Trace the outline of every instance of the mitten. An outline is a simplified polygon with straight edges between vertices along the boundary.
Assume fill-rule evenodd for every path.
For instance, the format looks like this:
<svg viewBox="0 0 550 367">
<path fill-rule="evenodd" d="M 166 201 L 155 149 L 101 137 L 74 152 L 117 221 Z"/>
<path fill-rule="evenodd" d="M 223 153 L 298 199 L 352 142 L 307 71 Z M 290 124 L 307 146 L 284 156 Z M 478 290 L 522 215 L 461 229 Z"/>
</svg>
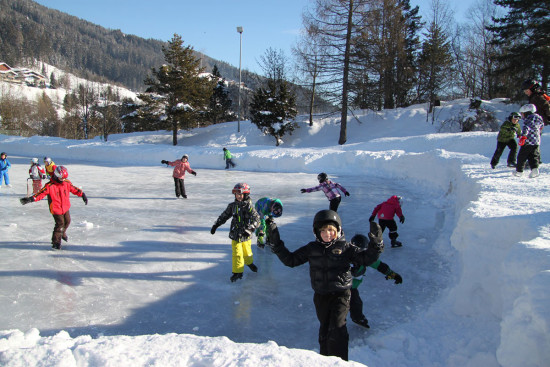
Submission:
<svg viewBox="0 0 550 367">
<path fill-rule="evenodd" d="M 84 202 L 86 206 L 88 204 L 88 200 L 87 197 L 85 193 L 83 193 L 82 195 L 82 199 Z"/>
<path fill-rule="evenodd" d="M 216 230 L 218 227 L 217 225 L 213 225 L 210 231 L 210 232 L 212 235 L 215 234 Z"/>
<path fill-rule="evenodd" d="M 272 247 L 277 247 L 282 241 L 281 242 L 279 231 L 275 222 L 274 221 L 270 221 L 268 225 L 267 229 L 267 233 L 269 240 L 269 242 L 274 246 Z"/>
<path fill-rule="evenodd" d="M 21 198 L 20 201 L 22 205 L 25 205 L 34 201 L 34 198 L 32 197 L 23 197 L 25 198 Z"/>
<path fill-rule="evenodd" d="M 521 136 L 518 143 L 521 146 L 523 146 L 525 143 L 527 139 L 527 137 L 525 136 Z"/>
<path fill-rule="evenodd" d="M 195 176 L 198 174 L 194 171 L 191 171 L 191 174 Z"/>
<path fill-rule="evenodd" d="M 403 224 L 405 220 L 405 218 L 406 217 L 402 216 L 400 218 L 400 223 L 402 223 Z"/>
<path fill-rule="evenodd" d="M 346 197 L 351 195 L 350 194 L 349 192 L 345 192 L 345 195 Z"/>
<path fill-rule="evenodd" d="M 369 222 L 370 222 L 374 221 L 375 217 L 375 215 L 371 215 L 369 218 Z"/>
<path fill-rule="evenodd" d="M 161 160 L 161 164 L 168 164 L 169 162 L 165 160 Z"/>
<path fill-rule="evenodd" d="M 47 176 L 44 174 L 43 176 L 42 174 L 42 179 L 46 179 Z"/>
<path fill-rule="evenodd" d="M 394 273 L 396 272 L 390 270 L 390 272 L 385 276 L 386 280 L 391 280 L 391 279 L 395 280 L 395 283 L 393 284 L 401 284 L 403 280 L 401 276 L 397 273 Z"/>
<path fill-rule="evenodd" d="M 304 189 L 299 190 L 302 192 L 300 193 L 306 193 L 306 191 L 308 190 Z"/>
</svg>

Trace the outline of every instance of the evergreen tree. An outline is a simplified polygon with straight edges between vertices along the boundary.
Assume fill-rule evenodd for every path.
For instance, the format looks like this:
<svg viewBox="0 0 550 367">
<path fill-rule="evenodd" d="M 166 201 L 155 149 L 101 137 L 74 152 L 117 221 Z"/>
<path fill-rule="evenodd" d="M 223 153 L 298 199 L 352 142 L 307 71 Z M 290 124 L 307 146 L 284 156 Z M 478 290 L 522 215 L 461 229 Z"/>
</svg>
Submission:
<svg viewBox="0 0 550 367">
<path fill-rule="evenodd" d="M 205 112 L 213 89 L 213 83 L 200 75 L 204 70 L 200 65 L 200 59 L 194 56 L 193 50 L 190 46 L 184 47 L 181 36 L 174 34 L 174 36 L 163 49 L 166 63 L 158 69 L 152 68 L 154 78 L 147 78 L 144 83 L 148 85 L 147 92 L 154 92 L 166 98 L 165 115 L 172 127 L 173 137 L 173 145 L 177 145 L 177 133 L 179 128 L 190 129 L 193 123 L 200 119 Z"/>
<path fill-rule="evenodd" d="M 445 10 L 444 4 L 436 0 L 434 3 L 434 15 L 432 19 L 425 35 L 426 38 L 422 44 L 421 54 L 419 60 L 419 81 L 418 86 L 420 99 L 432 103 L 434 102 L 438 93 L 448 86 L 452 73 L 453 62 L 449 38 L 444 29 L 443 22 Z"/>
<path fill-rule="evenodd" d="M 217 65 L 213 65 L 212 74 L 214 81 L 218 81 L 217 82 L 209 101 L 209 107 L 207 115 L 209 120 L 214 124 L 227 121 L 234 116 L 231 111 L 232 101 L 229 97 L 229 92 L 227 88 L 225 78 L 222 78 Z"/>
<path fill-rule="evenodd" d="M 254 93 L 253 100 L 250 106 L 251 120 L 256 126 L 266 134 L 272 136 L 276 139 L 276 146 L 279 146 L 282 141 L 282 137 L 286 134 L 291 134 L 298 125 L 293 120 L 297 114 L 295 96 L 290 90 L 288 82 L 281 80 L 268 79 L 266 87 L 261 87 Z"/>
<path fill-rule="evenodd" d="M 550 81 L 550 2 L 546 0 L 494 0 L 495 4 L 509 9 L 505 17 L 495 19 L 496 25 L 487 28 L 497 35 L 494 43 L 506 48 L 500 60 L 504 64 L 499 68 L 498 72 L 517 76 L 518 86 L 523 78 L 541 78 L 543 87 L 547 86 Z"/>
</svg>

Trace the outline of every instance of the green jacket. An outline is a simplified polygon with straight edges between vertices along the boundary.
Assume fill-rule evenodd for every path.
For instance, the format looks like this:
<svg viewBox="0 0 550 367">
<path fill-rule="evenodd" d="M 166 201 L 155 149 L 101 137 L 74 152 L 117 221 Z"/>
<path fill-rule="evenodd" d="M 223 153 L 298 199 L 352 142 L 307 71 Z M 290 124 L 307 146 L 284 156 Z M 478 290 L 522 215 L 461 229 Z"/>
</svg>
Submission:
<svg viewBox="0 0 550 367">
<path fill-rule="evenodd" d="M 231 159 L 232 157 L 232 155 L 230 151 L 229 150 L 225 150 L 224 153 L 224 160 Z"/>
<path fill-rule="evenodd" d="M 517 137 L 521 136 L 521 128 L 519 123 L 514 123 L 508 120 L 501 125 L 499 133 L 497 137 L 497 141 L 499 142 L 503 142 L 504 143 L 516 138 Z"/>
</svg>

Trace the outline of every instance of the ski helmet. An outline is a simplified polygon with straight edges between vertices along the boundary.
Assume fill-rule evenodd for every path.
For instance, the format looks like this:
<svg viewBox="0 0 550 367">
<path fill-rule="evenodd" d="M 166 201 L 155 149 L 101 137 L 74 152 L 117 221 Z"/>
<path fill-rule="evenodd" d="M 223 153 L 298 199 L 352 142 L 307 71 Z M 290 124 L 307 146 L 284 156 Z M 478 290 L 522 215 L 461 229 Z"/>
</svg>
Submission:
<svg viewBox="0 0 550 367">
<path fill-rule="evenodd" d="M 244 183 L 239 183 L 235 185 L 232 191 L 233 194 L 239 193 L 244 194 L 250 194 L 250 188 L 248 184 Z"/>
<path fill-rule="evenodd" d="M 334 225 L 339 232 L 341 230 L 342 226 L 341 220 L 339 216 L 336 211 L 330 210 L 320 210 L 315 216 L 313 222 L 313 231 L 317 239 L 321 240 L 320 233 L 320 229 L 325 225 L 330 224 Z"/>
<path fill-rule="evenodd" d="M 38 164 L 39 161 L 38 158 L 32 158 L 31 161 L 33 164 Z"/>
<path fill-rule="evenodd" d="M 521 88 L 523 90 L 528 90 L 535 91 L 541 88 L 539 82 L 533 79 L 527 79 L 522 83 Z"/>
<path fill-rule="evenodd" d="M 1 152 L 0 155 L 0 156 L 4 156 L 7 157 L 7 154 L 5 152 Z"/>
<path fill-rule="evenodd" d="M 529 114 L 536 113 L 536 106 L 533 104 L 526 104 L 521 107 L 519 111 L 521 113 L 527 113 Z"/>
<path fill-rule="evenodd" d="M 516 119 L 521 119 L 521 115 L 517 112 L 512 112 L 509 116 L 509 120 Z"/>
<path fill-rule="evenodd" d="M 366 249 L 368 246 L 369 241 L 367 237 L 361 234 L 355 234 L 350 241 L 352 243 L 356 246 L 363 249 Z"/>
<path fill-rule="evenodd" d="M 186 154 L 184 154 L 181 159 L 182 160 L 185 158 L 189 159 L 189 156 Z"/>
<path fill-rule="evenodd" d="M 326 173 L 322 172 L 323 173 L 318 174 L 317 178 L 320 184 L 321 183 L 326 181 L 328 177 Z"/>
<path fill-rule="evenodd" d="M 53 160 L 49 157 L 44 157 L 44 162 L 48 164 L 50 164 L 52 161 Z"/>
<path fill-rule="evenodd" d="M 58 181 L 62 181 L 68 178 L 68 173 L 67 169 L 63 166 L 57 166 L 54 172 L 54 176 Z"/>
<path fill-rule="evenodd" d="M 271 207 L 271 215 L 274 217 L 279 217 L 282 215 L 283 209 L 282 203 L 279 199 L 275 199 Z"/>
</svg>

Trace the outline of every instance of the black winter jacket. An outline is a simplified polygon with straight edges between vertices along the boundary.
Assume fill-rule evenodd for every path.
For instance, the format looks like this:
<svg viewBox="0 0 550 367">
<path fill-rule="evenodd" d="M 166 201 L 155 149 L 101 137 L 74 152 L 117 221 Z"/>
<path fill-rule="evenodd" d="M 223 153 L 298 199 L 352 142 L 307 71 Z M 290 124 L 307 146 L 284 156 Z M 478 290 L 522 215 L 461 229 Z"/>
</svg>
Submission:
<svg viewBox="0 0 550 367">
<path fill-rule="evenodd" d="M 293 267 L 309 262 L 310 270 L 311 285 L 314 291 L 321 294 L 325 294 L 344 291 L 350 289 L 352 285 L 352 276 L 350 270 L 350 264 L 368 266 L 378 260 L 380 252 L 375 249 L 363 250 L 350 243 L 346 242 L 343 235 L 330 244 L 325 244 L 318 241 L 311 242 L 291 253 L 284 245 L 281 240 L 278 245 L 273 247 L 273 251 L 286 266 Z"/>
<path fill-rule="evenodd" d="M 232 219 L 230 227 L 229 238 L 238 242 L 242 242 L 250 239 L 251 235 L 260 224 L 260 217 L 253 205 L 250 198 L 248 198 L 240 202 L 236 200 L 230 203 L 225 210 L 221 214 L 215 223 L 216 228 L 222 225 L 232 216 Z"/>
</svg>

